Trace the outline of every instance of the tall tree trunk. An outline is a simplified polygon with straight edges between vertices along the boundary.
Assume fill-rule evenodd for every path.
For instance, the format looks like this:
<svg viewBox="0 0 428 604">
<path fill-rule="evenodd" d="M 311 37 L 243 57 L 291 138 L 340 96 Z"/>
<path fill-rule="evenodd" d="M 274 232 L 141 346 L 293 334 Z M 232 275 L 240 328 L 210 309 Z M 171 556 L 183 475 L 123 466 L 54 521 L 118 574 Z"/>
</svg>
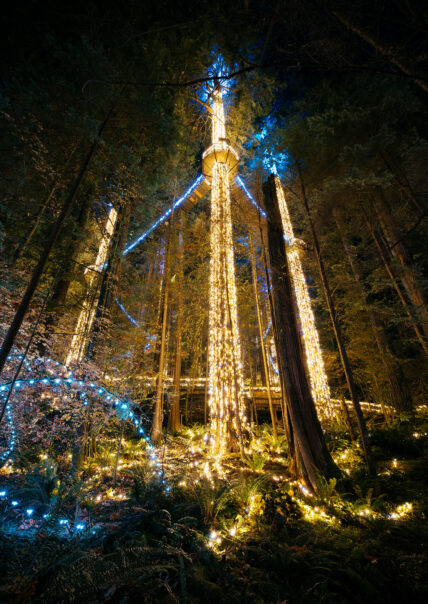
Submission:
<svg viewBox="0 0 428 604">
<path fill-rule="evenodd" d="M 401 239 L 388 206 L 382 192 L 375 199 L 375 208 L 388 245 L 388 250 L 392 257 L 398 260 L 401 268 L 401 281 L 405 289 L 409 299 L 415 308 L 416 313 L 420 318 L 420 323 L 426 338 L 428 338 L 428 310 L 426 293 L 420 285 L 416 275 L 411 254 Z"/>
<path fill-rule="evenodd" d="M 58 237 L 63 225 L 71 210 L 79 187 L 86 173 L 89 164 L 98 146 L 99 140 L 117 105 L 117 100 L 111 107 L 99 128 L 97 137 L 95 138 L 83 160 L 77 176 L 67 196 L 62 209 L 48 237 L 36 267 L 34 268 L 32 276 L 10 326 L 3 341 L 0 351 L 0 375 L 1 375 L 9 353 L 13 345 L 29 307 L 46 265 L 52 249 Z"/>
<path fill-rule="evenodd" d="M 386 271 L 389 277 L 401 303 L 402 304 L 420 344 L 426 355 L 428 356 L 428 345 L 420 329 L 418 324 L 412 314 L 398 282 L 393 272 L 388 259 L 379 238 L 363 208 L 364 218 L 368 229 L 374 242 L 379 255 L 384 265 Z"/>
<path fill-rule="evenodd" d="M 315 407 L 305 369 L 304 356 L 299 334 L 292 289 L 290 271 L 288 263 L 276 190 L 275 178 L 273 174 L 263 186 L 268 230 L 268 243 L 272 280 L 272 294 L 274 310 L 274 329 L 280 373 L 281 384 L 284 391 L 290 423 L 290 427 L 296 451 L 290 451 L 291 455 L 300 460 L 300 467 L 296 468 L 301 477 L 305 478 L 309 486 L 313 491 L 317 490 L 320 475 L 327 479 L 340 474 L 327 448 Z"/>
<path fill-rule="evenodd" d="M 324 294 L 340 356 L 341 362 L 345 375 L 348 388 L 356 417 L 367 467 L 371 476 L 376 474 L 375 464 L 371 452 L 368 437 L 366 424 L 357 393 L 352 371 L 337 315 L 330 289 L 320 249 L 318 238 L 309 208 L 302 172 L 299 163 L 295 162 L 300 182 L 302 198 L 311 232 L 315 254 L 317 262 Z"/>
<path fill-rule="evenodd" d="M 359 289 L 367 315 L 369 319 L 381 360 L 384 367 L 388 385 L 390 402 L 394 408 L 405 411 L 412 409 L 412 403 L 408 389 L 405 388 L 405 379 L 400 365 L 393 357 L 386 338 L 382 322 L 373 309 L 370 303 L 360 274 L 357 265 L 357 261 L 347 238 L 342 214 L 340 210 L 334 208 L 333 213 L 347 258 L 353 275 Z"/>
<path fill-rule="evenodd" d="M 264 371 L 266 379 L 266 383 L 268 398 L 268 402 L 271 418 L 273 435 L 276 440 L 277 438 L 277 434 L 276 419 L 273 408 L 270 384 L 270 380 L 265 348 L 264 341 L 258 294 L 257 275 L 254 246 L 251 232 L 249 229 L 250 251 L 254 296 L 256 304 L 256 309 L 258 324 L 261 349 Z"/>
<path fill-rule="evenodd" d="M 176 337 L 176 348 L 174 374 L 173 394 L 169 418 L 169 426 L 171 430 L 178 430 L 180 427 L 180 386 L 181 372 L 182 350 L 183 311 L 183 290 L 184 268 L 183 230 L 183 218 L 181 214 L 179 222 L 177 236 L 178 275 L 177 292 L 177 314 Z"/>
<path fill-rule="evenodd" d="M 398 68 L 401 72 L 407 76 L 418 86 L 426 92 L 428 92 L 428 81 L 423 75 L 419 73 L 416 65 L 408 58 L 403 56 L 399 56 L 397 52 L 391 46 L 386 44 L 364 29 L 347 16 L 335 10 L 332 12 L 341 23 L 348 29 L 357 35 L 380 54 L 386 58 L 390 63 Z"/>
<path fill-rule="evenodd" d="M 154 443 L 159 442 L 162 436 L 162 425 L 163 411 L 162 407 L 164 372 L 166 344 L 166 335 L 168 312 L 168 303 L 170 284 L 170 260 L 171 238 L 171 226 L 172 222 L 170 219 L 168 230 L 168 236 L 164 274 L 165 287 L 163 301 L 162 323 L 161 340 L 159 359 L 159 364 L 157 384 L 152 427 L 151 438 Z"/>
</svg>

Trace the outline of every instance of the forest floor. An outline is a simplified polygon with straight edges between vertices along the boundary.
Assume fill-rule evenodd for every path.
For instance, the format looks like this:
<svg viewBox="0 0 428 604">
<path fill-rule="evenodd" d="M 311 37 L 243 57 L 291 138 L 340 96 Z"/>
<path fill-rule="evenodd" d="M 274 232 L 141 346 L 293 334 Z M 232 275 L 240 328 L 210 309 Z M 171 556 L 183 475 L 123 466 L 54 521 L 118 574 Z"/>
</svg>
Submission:
<svg viewBox="0 0 428 604">
<path fill-rule="evenodd" d="M 332 426 L 325 432 L 334 457 L 345 475 L 342 482 L 319 480 L 318 496 L 312 496 L 303 485 L 289 477 L 284 436 L 274 439 L 268 426 L 259 427 L 245 463 L 236 455 L 219 460 L 210 456 L 206 428 L 198 425 L 167 437 L 157 449 L 129 434 L 122 442 L 116 484 L 113 479 L 118 439 L 111 433 L 97 443 L 97 451 L 83 463 L 78 480 L 70 477 L 70 455 L 55 456 L 37 449 L 22 454 L 13 465 L 0 470 L 0 510 L 1 575 L 0 598 L 1 602 L 202 602 L 307 603 L 428 602 L 427 536 L 428 486 L 426 475 L 428 444 L 428 419 L 420 416 L 410 422 L 397 422 L 387 425 L 373 419 L 370 425 L 370 438 L 379 469 L 376 482 L 365 474 L 360 448 L 339 426 Z"/>
</svg>

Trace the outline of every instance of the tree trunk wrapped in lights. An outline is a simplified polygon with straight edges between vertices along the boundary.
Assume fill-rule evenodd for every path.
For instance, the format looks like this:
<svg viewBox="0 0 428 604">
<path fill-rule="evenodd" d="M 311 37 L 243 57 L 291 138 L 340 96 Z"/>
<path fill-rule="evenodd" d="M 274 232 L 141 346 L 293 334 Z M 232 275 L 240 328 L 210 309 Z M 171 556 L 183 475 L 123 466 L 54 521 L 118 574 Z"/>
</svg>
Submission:
<svg viewBox="0 0 428 604">
<path fill-rule="evenodd" d="M 316 491 L 320 474 L 326 478 L 339 475 L 339 471 L 333 461 L 327 448 L 319 421 L 305 368 L 304 354 L 300 339 L 298 325 L 293 298 L 290 261 L 285 246 L 280 214 L 280 201 L 278 197 L 277 177 L 271 176 L 264 186 L 264 194 L 268 228 L 268 245 L 272 277 L 272 293 L 274 316 L 274 330 L 281 384 L 286 402 L 289 434 L 288 441 L 291 446 L 290 457 L 297 462 L 296 474 L 304 478 L 311 489 Z"/>
<path fill-rule="evenodd" d="M 224 112 L 221 91 L 217 89 L 214 93 L 212 128 L 212 146 L 203 154 L 203 173 L 211 182 L 210 267 L 209 350 L 208 399 L 213 449 L 217 453 L 223 453 L 238 446 L 243 454 L 243 435 L 248 426 L 244 408 L 242 364 L 237 312 L 237 298 L 235 278 L 230 198 L 230 178 L 236 171 L 238 164 L 238 156 L 228 142 L 225 135 Z"/>
<path fill-rule="evenodd" d="M 322 415 L 332 416 L 330 397 L 330 391 L 326 374 L 313 312 L 311 306 L 309 293 L 295 240 L 291 221 L 283 190 L 278 176 L 274 176 L 276 193 L 286 244 L 287 257 L 290 269 L 290 274 L 295 295 L 304 345 L 312 395 L 318 410 Z"/>
<path fill-rule="evenodd" d="M 78 362 L 83 358 L 91 329 L 95 316 L 96 306 L 91 303 L 91 297 L 98 285 L 99 274 L 104 268 L 115 226 L 118 214 L 116 208 L 112 207 L 109 212 L 105 228 L 105 232 L 101 240 L 96 259 L 94 269 L 90 271 L 86 297 L 83 303 L 83 306 L 78 318 L 75 331 L 65 363 L 67 366 L 72 362 Z"/>
</svg>

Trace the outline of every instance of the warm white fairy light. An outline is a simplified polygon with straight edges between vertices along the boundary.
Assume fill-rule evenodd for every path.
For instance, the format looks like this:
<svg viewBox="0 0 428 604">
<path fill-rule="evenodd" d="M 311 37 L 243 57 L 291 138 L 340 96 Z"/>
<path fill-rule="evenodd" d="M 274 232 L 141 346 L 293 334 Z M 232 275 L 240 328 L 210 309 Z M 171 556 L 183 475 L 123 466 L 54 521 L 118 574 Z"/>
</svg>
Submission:
<svg viewBox="0 0 428 604">
<path fill-rule="evenodd" d="M 224 120 L 224 111 L 221 91 L 216 91 L 213 99 L 212 145 L 204 154 L 205 165 L 210 164 L 211 188 L 210 274 L 209 343 L 208 398 L 213 450 L 217 453 L 223 453 L 230 447 L 233 441 L 237 442 L 240 438 L 239 433 L 246 429 L 247 422 L 244 410 L 244 390 L 241 353 L 237 314 L 237 298 L 235 278 L 232 230 L 229 173 L 237 161 L 236 152 L 227 144 Z"/>
<path fill-rule="evenodd" d="M 87 295 L 84 300 L 82 309 L 79 315 L 74 334 L 66 360 L 64 364 L 68 365 L 72 362 L 77 362 L 82 359 L 85 351 L 85 347 L 95 316 L 96 309 L 91 302 L 90 296 L 96 286 L 96 282 L 100 271 L 102 271 L 106 262 L 109 248 L 118 216 L 116 208 L 112 207 L 109 213 L 105 227 L 105 232 L 100 243 L 95 263 L 95 270 L 90 271 L 87 289 Z"/>
<path fill-rule="evenodd" d="M 312 309 L 308 290 L 299 255 L 299 251 L 294 244 L 295 240 L 293 229 L 284 194 L 279 178 L 275 175 L 275 180 L 277 196 L 286 243 L 287 255 L 289 263 L 292 283 L 295 294 L 301 327 L 312 394 L 316 405 L 320 412 L 325 415 L 332 415 L 330 401 L 330 391 L 321 351 L 318 334 Z"/>
</svg>

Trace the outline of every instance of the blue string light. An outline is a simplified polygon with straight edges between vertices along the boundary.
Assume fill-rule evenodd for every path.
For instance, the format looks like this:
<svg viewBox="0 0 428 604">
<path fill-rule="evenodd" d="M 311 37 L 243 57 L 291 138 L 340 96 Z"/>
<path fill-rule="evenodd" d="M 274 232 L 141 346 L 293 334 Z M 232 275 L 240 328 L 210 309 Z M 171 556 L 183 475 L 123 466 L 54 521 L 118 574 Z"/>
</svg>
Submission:
<svg viewBox="0 0 428 604">
<path fill-rule="evenodd" d="M 266 213 L 257 203 L 254 199 L 243 181 L 240 176 L 237 176 L 235 180 L 242 189 L 249 200 L 254 206 L 258 211 L 263 218 L 266 219 Z"/>
<path fill-rule="evenodd" d="M 125 315 L 129 321 L 137 327 L 140 327 L 140 325 L 127 311 L 124 307 L 119 301 L 118 298 L 114 298 L 116 303 Z"/>
<path fill-rule="evenodd" d="M 148 436 L 143 437 L 145 431 L 142 425 L 143 416 L 139 407 L 129 401 L 122 401 L 103 387 L 98 387 L 92 382 L 88 385 L 83 379 L 76 380 L 72 371 L 60 362 L 42 358 L 37 360 L 39 365 L 41 362 L 48 365 L 52 364 L 67 372 L 67 378 L 59 377 L 43 377 L 20 380 L 22 386 L 30 385 L 45 384 L 52 386 L 54 389 L 59 386 L 69 390 L 71 385 L 76 384 L 80 388 L 85 387 L 103 397 L 108 401 L 112 401 L 115 408 L 120 404 L 121 414 L 121 419 L 127 420 L 131 420 L 135 426 L 139 435 L 147 442 L 146 446 L 148 451 L 152 451 L 153 447 Z M 39 526 L 33 518 L 35 512 L 35 508 L 25 508 L 25 514 L 33 524 L 23 526 L 22 531 L 31 527 L 36 528 Z M 70 519 L 62 518 L 58 520 L 58 526 L 66 530 L 65 536 L 71 537 L 73 533 L 68 527 L 71 523 Z M 1 455 L 0 459 L 7 458 L 12 451 L 15 444 L 15 430 L 12 423 L 12 438 L 8 450 Z M 85 523 L 80 522 L 74 525 L 75 534 L 80 534 L 86 527 Z M 4 392 L 10 389 L 12 382 L 0 385 L 0 391 Z M 166 484 L 164 478 L 164 470 L 162 469 L 156 473 L 161 479 L 162 486 Z M 19 504 L 18 500 L 12 499 L 9 504 L 13 508 L 18 508 Z M 8 494 L 6 489 L 0 491 L 0 498 L 7 499 Z M 156 452 L 150 452 L 150 459 L 154 461 L 158 459 Z M 31 365 L 27 360 L 26 365 L 28 371 L 32 371 Z M 45 513 L 41 518 L 46 521 L 50 515 Z M 171 487 L 166 485 L 165 492 L 168 493 L 171 491 Z M 18 355 L 10 355 L 7 360 L 10 361 Z M 161 467 L 159 461 L 155 462 L 156 467 Z M 138 410 L 139 418 L 138 420 L 134 412 Z M 6 412 L 6 418 L 10 410 L 8 405 Z M 84 399 L 83 404 L 87 404 L 87 399 Z M 84 391 L 82 396 L 87 397 Z M 127 414 L 122 414 L 128 410 Z M 4 393 L 1 397 L 5 398 Z M 149 419 L 144 416 L 144 419 Z M 130 408 L 133 407 L 134 411 Z"/>
<path fill-rule="evenodd" d="M 84 390 L 86 388 L 92 393 L 96 392 L 101 397 L 105 397 L 106 401 L 111 401 L 113 398 L 113 404 L 116 408 L 121 402 L 121 419 L 130 420 L 137 429 L 138 434 L 143 434 L 138 430 L 141 426 L 143 417 L 139 412 L 140 419 L 136 419 L 134 411 L 139 408 L 134 403 L 127 401 L 122 401 L 102 386 L 97 386 L 94 382 L 86 383 L 83 379 L 76 380 L 72 371 L 60 362 L 49 359 L 37 359 L 48 366 L 53 364 L 67 373 L 67 378 L 56 376 L 43 377 L 26 379 L 21 379 L 19 383 L 21 387 L 29 386 L 34 386 L 38 384 L 48 385 L 54 388 L 60 387 L 69 389 L 73 385 L 77 385 L 81 391 L 82 397 L 82 404 L 87 407 L 88 403 L 87 394 Z M 13 420 L 11 406 L 9 402 L 6 408 L 5 418 L 10 432 L 10 440 L 7 449 L 0 454 L 0 461 L 7 461 L 15 449 L 16 441 L 16 432 Z M 6 399 L 7 393 L 13 382 L 4 383 L 0 386 L 1 398 Z M 8 358 L 9 363 L 14 358 L 20 358 L 16 355 L 11 355 Z M 32 371 L 31 365 L 27 361 L 26 366 L 28 371 Z M 144 419 L 149 419 L 144 416 Z"/>
<path fill-rule="evenodd" d="M 175 203 L 158 219 L 143 233 L 132 243 L 128 246 L 127 246 L 123 252 L 124 257 L 126 255 L 140 243 L 150 235 L 156 228 L 170 217 L 175 210 L 179 208 L 179 207 L 204 180 L 204 176 L 200 175 L 193 183 L 185 193 L 182 197 L 175 201 Z"/>
</svg>

